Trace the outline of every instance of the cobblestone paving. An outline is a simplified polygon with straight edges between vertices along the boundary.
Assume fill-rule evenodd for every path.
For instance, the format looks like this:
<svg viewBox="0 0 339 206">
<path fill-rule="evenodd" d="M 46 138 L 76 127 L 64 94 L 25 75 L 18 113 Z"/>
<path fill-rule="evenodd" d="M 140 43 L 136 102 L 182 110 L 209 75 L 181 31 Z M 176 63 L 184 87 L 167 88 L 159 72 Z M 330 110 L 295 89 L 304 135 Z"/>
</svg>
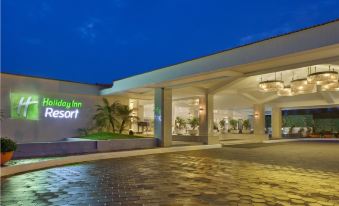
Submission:
<svg viewBox="0 0 339 206">
<path fill-rule="evenodd" d="M 339 173 L 332 171 L 326 171 L 275 164 L 265 164 L 252 161 L 229 159 L 221 155 L 217 159 L 215 154 L 224 150 L 231 150 L 235 148 L 222 148 L 222 149 L 154 155 L 98 161 L 43 170 L 14 176 L 2 179 L 1 192 L 1 205 L 139 205 L 253 205 L 257 206 L 264 205 L 298 205 L 321 206 L 339 205 Z M 235 149 L 240 151 L 245 149 Z"/>
</svg>

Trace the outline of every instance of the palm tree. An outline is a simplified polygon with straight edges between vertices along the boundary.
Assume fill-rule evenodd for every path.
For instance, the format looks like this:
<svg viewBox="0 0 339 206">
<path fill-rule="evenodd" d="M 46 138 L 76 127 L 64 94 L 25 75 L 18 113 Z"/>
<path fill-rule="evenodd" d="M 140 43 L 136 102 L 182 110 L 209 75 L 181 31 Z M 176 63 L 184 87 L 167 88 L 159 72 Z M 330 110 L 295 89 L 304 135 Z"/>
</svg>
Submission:
<svg viewBox="0 0 339 206">
<path fill-rule="evenodd" d="M 0 121 L 3 120 L 4 116 L 4 113 L 1 109 L 0 111 Z"/>
<path fill-rule="evenodd" d="M 96 124 L 98 127 L 107 128 L 111 127 L 113 131 L 113 134 L 115 131 L 115 122 L 117 122 L 116 116 L 117 112 L 117 109 L 120 105 L 121 104 L 117 101 L 116 101 L 111 104 L 109 104 L 109 101 L 105 98 L 103 98 L 103 105 L 96 105 L 97 109 L 96 108 L 96 113 L 93 118 L 96 122 Z"/>
<path fill-rule="evenodd" d="M 137 119 L 137 117 L 132 115 L 133 109 L 129 109 L 129 106 L 125 105 L 119 105 L 117 108 L 117 114 L 121 120 L 120 128 L 119 129 L 119 130 L 120 135 L 125 128 L 126 126 L 126 124 L 130 123 L 133 118 Z"/>
</svg>

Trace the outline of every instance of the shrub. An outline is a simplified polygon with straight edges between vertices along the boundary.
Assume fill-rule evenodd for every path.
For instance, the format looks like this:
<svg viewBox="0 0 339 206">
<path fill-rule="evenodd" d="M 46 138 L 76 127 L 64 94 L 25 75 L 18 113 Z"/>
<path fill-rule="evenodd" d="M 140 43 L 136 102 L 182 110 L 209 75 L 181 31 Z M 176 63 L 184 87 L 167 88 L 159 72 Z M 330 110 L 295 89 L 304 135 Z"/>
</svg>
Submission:
<svg viewBox="0 0 339 206">
<path fill-rule="evenodd" d="M 1 137 L 1 153 L 15 151 L 17 147 L 16 143 L 12 140 L 6 137 Z"/>
<path fill-rule="evenodd" d="M 196 117 L 195 117 L 188 119 L 187 122 L 190 126 L 192 129 L 193 130 L 195 130 L 199 125 L 199 119 Z"/>
<path fill-rule="evenodd" d="M 250 123 L 249 119 L 247 119 L 243 121 L 243 127 L 247 130 L 248 128 L 249 130 L 251 126 Z"/>
<path fill-rule="evenodd" d="M 232 118 L 229 122 L 233 130 L 235 130 L 237 126 L 238 122 L 237 120 L 233 119 Z"/>
<path fill-rule="evenodd" d="M 78 132 L 80 136 L 85 136 L 89 135 L 89 129 L 87 128 L 80 128 L 79 127 Z"/>
<path fill-rule="evenodd" d="M 223 119 L 219 121 L 219 124 L 222 130 L 224 130 L 226 126 L 226 122 L 225 119 Z"/>
<path fill-rule="evenodd" d="M 175 127 L 180 130 L 183 129 L 187 128 L 186 127 L 186 123 L 185 119 L 184 119 L 180 117 L 176 117 L 175 122 Z"/>
</svg>

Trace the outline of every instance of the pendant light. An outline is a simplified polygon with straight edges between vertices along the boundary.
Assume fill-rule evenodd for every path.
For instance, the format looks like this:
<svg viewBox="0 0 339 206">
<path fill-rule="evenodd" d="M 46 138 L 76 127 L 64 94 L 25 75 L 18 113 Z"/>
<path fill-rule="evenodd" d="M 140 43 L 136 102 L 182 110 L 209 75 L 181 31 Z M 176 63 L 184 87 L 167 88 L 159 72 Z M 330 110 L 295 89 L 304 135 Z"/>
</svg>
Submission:
<svg viewBox="0 0 339 206">
<path fill-rule="evenodd" d="M 329 65 L 329 69 L 330 70 L 326 71 L 317 72 L 317 68 L 315 67 L 314 66 L 314 71 L 312 74 L 312 69 L 310 66 L 308 70 L 309 72 L 307 79 L 308 82 L 312 84 L 323 85 L 334 83 L 338 82 L 338 72 L 330 69 L 332 68 Z"/>
<path fill-rule="evenodd" d="M 261 82 L 259 82 L 259 90 L 262 92 L 277 92 L 279 90 L 284 88 L 284 82 L 281 80 L 277 80 L 276 77 L 276 72 L 275 74 L 275 80 L 272 80 L 262 81 L 262 76 L 261 78 Z"/>
</svg>

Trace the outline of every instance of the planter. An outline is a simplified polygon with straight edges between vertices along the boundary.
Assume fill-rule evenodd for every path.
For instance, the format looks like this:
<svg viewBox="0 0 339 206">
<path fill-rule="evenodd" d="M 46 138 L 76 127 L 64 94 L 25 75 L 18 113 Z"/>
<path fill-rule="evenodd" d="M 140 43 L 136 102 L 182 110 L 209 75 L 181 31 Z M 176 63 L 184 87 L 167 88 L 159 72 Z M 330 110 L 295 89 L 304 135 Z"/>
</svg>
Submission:
<svg viewBox="0 0 339 206">
<path fill-rule="evenodd" d="M 1 165 L 3 165 L 7 162 L 12 159 L 14 151 L 9 151 L 11 152 L 1 152 Z"/>
<path fill-rule="evenodd" d="M 251 130 L 247 130 L 246 128 L 246 130 L 242 130 L 242 133 L 245 134 L 250 134 L 251 132 Z"/>
<path fill-rule="evenodd" d="M 198 130 L 188 130 L 188 133 L 192 136 L 196 136 L 198 134 Z"/>
<path fill-rule="evenodd" d="M 321 137 L 320 134 L 310 134 L 309 137 L 312 138 L 320 138 Z"/>
</svg>

